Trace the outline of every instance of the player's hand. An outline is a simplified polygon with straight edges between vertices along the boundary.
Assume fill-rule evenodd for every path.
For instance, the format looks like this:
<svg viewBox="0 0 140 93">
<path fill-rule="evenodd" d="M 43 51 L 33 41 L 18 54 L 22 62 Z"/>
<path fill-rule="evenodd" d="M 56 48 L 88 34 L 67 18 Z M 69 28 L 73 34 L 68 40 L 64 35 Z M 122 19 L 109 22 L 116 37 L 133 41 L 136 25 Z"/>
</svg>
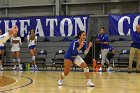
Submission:
<svg viewBox="0 0 140 93">
<path fill-rule="evenodd" d="M 17 26 L 13 26 L 13 27 L 9 29 L 9 35 L 12 36 L 15 34 L 17 34 L 18 30 L 18 27 Z"/>
<path fill-rule="evenodd" d="M 101 44 L 105 44 L 105 42 L 98 42 Z"/>
<path fill-rule="evenodd" d="M 97 39 L 95 41 L 99 42 L 101 40 Z"/>
<path fill-rule="evenodd" d="M 88 47 L 91 47 L 93 45 L 92 42 L 89 42 Z"/>
</svg>

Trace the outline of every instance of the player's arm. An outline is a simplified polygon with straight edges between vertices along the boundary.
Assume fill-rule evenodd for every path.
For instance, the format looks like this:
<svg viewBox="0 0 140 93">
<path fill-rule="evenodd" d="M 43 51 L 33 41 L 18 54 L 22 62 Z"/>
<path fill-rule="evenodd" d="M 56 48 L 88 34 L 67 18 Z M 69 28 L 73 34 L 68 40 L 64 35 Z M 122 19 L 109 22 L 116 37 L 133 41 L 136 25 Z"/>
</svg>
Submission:
<svg viewBox="0 0 140 93">
<path fill-rule="evenodd" d="M 0 36 L 0 44 L 5 42 L 11 37 L 8 32 Z"/>
<path fill-rule="evenodd" d="M 100 39 L 99 38 L 99 34 L 98 34 L 96 39 L 95 40 L 97 44 L 101 43 Z"/>
<path fill-rule="evenodd" d="M 11 37 L 10 40 L 10 44 L 13 45 L 12 41 L 13 39 L 13 37 Z"/>
<path fill-rule="evenodd" d="M 79 44 L 79 48 L 78 46 L 77 51 L 80 51 L 83 46 L 84 46 L 84 42 L 82 42 Z"/>
<path fill-rule="evenodd" d="M 37 43 L 37 36 L 35 36 L 35 43 Z"/>
<path fill-rule="evenodd" d="M 27 35 L 27 41 L 29 42 L 30 35 Z"/>
<path fill-rule="evenodd" d="M 30 35 L 27 35 L 27 43 L 29 44 L 31 42 L 30 37 Z"/>
<path fill-rule="evenodd" d="M 105 41 L 101 43 L 104 44 L 109 44 L 109 41 L 108 36 L 105 36 Z"/>
<path fill-rule="evenodd" d="M 19 36 L 19 44 L 22 45 L 21 38 Z"/>
<path fill-rule="evenodd" d="M 89 42 L 88 46 L 84 52 L 85 55 L 88 53 L 92 45 L 92 42 Z"/>
<path fill-rule="evenodd" d="M 5 42 L 12 36 L 18 32 L 18 27 L 16 26 L 14 26 L 10 29 L 8 30 L 10 31 L 0 36 L 0 44 Z"/>
</svg>

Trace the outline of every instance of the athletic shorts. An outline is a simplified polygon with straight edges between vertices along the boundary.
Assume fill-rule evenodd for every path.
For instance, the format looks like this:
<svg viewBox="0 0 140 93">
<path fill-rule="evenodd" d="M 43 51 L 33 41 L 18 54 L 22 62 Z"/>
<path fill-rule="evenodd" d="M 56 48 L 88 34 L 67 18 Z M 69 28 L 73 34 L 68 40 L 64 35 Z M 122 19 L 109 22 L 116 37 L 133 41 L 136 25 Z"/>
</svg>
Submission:
<svg viewBox="0 0 140 93">
<path fill-rule="evenodd" d="M 37 45 L 32 45 L 28 47 L 30 49 L 28 50 L 33 49 L 36 47 L 36 46 Z"/>
<path fill-rule="evenodd" d="M 82 66 L 80 65 L 85 62 L 78 54 L 75 58 L 73 57 L 65 57 L 65 59 L 73 60 L 71 61 L 78 66 Z"/>
<path fill-rule="evenodd" d="M 5 46 L 0 46 L 0 50 L 4 50 L 5 48 Z"/>
</svg>

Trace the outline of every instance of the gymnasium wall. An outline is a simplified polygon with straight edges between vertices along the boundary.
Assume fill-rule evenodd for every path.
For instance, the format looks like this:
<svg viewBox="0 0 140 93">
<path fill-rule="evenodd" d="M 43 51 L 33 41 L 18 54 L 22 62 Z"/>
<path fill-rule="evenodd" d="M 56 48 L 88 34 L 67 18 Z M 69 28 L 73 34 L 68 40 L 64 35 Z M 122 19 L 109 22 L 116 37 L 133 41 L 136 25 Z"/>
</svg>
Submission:
<svg viewBox="0 0 140 93">
<path fill-rule="evenodd" d="M 139 13 L 140 7 L 140 1 L 138 0 L 59 0 L 57 1 L 61 1 L 60 6 L 61 7 L 60 10 L 61 11 L 60 15 L 81 15 L 85 14 L 96 15 L 107 15 L 111 13 L 115 14 L 132 13 Z M 56 6 L 55 2 L 58 0 L 0 0 L 0 16 L 3 17 L 14 17 L 31 16 L 46 16 L 55 15 Z"/>
</svg>

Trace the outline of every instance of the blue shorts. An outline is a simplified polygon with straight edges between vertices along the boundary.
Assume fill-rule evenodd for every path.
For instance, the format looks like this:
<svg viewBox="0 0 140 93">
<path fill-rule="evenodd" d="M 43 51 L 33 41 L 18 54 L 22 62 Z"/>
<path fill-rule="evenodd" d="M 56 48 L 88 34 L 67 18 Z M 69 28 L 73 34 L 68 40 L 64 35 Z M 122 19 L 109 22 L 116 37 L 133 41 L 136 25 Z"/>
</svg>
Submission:
<svg viewBox="0 0 140 93">
<path fill-rule="evenodd" d="M 75 58 L 70 55 L 70 54 L 66 52 L 64 58 L 64 59 L 68 59 L 72 61 L 74 61 Z"/>
<path fill-rule="evenodd" d="M 68 59 L 72 61 L 75 59 L 72 57 L 64 56 L 64 59 Z"/>
<path fill-rule="evenodd" d="M 5 48 L 5 46 L 0 46 L 0 50 L 4 50 Z"/>
<path fill-rule="evenodd" d="M 28 50 L 36 48 L 36 45 L 32 45 L 28 47 L 30 49 Z"/>
</svg>

